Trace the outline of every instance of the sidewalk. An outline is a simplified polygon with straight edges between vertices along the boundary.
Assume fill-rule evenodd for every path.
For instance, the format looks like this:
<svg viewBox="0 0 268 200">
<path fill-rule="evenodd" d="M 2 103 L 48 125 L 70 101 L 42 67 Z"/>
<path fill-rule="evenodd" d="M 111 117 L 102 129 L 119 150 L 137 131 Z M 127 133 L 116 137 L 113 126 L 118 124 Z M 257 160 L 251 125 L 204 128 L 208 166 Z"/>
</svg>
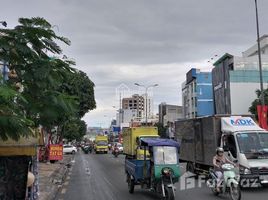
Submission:
<svg viewBox="0 0 268 200">
<path fill-rule="evenodd" d="M 64 155 L 64 156 L 63 160 L 52 164 L 50 163 L 39 163 L 39 192 L 39 200 L 52 200 L 54 199 L 57 192 L 63 183 L 66 175 L 68 172 L 68 168 L 67 164 L 71 162 L 74 156 L 75 155 Z"/>
</svg>

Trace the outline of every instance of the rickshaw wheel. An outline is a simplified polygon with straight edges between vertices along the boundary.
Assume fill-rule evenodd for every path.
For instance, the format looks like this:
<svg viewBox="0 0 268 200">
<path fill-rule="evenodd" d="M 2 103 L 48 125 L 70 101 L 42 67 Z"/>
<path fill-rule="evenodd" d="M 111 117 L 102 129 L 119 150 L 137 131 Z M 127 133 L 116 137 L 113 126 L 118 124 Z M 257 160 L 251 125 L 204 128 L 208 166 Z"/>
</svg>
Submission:
<svg viewBox="0 0 268 200">
<path fill-rule="evenodd" d="M 175 196 L 174 196 L 172 188 L 166 187 L 165 188 L 165 193 L 166 197 L 163 197 L 163 200 L 175 200 Z"/>
<path fill-rule="evenodd" d="M 127 177 L 128 187 L 129 193 L 132 193 L 130 194 L 134 193 L 134 185 L 135 187 L 134 179 L 133 181 L 128 173 Z"/>
</svg>

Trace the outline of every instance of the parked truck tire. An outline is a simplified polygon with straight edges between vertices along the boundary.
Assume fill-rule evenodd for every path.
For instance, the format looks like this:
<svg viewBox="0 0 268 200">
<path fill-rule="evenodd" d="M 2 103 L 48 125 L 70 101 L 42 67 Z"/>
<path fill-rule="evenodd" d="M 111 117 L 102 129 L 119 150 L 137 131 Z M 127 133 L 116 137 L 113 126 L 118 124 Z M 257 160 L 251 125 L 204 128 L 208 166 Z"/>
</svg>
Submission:
<svg viewBox="0 0 268 200">
<path fill-rule="evenodd" d="M 195 174 L 195 168 L 194 163 L 190 162 L 187 162 L 186 169 L 188 171 L 194 174 Z"/>
</svg>

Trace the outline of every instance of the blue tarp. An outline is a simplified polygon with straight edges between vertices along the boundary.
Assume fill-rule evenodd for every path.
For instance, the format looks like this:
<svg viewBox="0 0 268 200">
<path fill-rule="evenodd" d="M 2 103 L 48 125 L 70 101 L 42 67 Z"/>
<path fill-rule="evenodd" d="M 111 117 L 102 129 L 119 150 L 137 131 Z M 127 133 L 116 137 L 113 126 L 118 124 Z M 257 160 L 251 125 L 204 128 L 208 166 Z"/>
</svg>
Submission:
<svg viewBox="0 0 268 200">
<path fill-rule="evenodd" d="M 142 138 L 141 141 L 141 145 L 144 146 L 173 146 L 179 148 L 179 143 L 173 140 L 169 139 L 153 138 Z"/>
</svg>

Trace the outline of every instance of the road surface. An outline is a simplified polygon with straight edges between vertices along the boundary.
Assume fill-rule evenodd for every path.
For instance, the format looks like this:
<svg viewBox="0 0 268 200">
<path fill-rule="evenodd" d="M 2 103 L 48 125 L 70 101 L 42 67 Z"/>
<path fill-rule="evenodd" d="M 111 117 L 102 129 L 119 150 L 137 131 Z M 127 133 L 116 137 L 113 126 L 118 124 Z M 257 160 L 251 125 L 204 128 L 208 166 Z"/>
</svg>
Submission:
<svg viewBox="0 0 268 200">
<path fill-rule="evenodd" d="M 161 199 L 155 194 L 145 190 L 141 190 L 139 186 L 135 186 L 135 190 L 134 194 L 129 194 L 124 171 L 124 156 L 120 155 L 117 159 L 111 154 L 85 154 L 82 152 L 78 152 L 75 156 L 73 166 L 62 188 L 59 192 L 56 199 L 59 200 L 75 200 L 79 199 L 88 200 L 150 200 Z M 176 184 L 177 189 L 176 194 L 176 199 L 184 200 L 189 199 L 194 200 L 207 199 L 205 200 L 225 199 L 229 199 L 228 196 L 215 197 L 201 180 L 200 186 L 197 181 L 193 183 L 190 181 L 186 181 L 182 178 L 180 182 Z M 259 200 L 267 200 L 268 188 L 258 188 L 254 189 L 244 189 L 242 192 L 242 200 L 250 200 L 254 199 Z M 182 168 L 182 172 L 184 172 L 184 168 Z"/>
</svg>

